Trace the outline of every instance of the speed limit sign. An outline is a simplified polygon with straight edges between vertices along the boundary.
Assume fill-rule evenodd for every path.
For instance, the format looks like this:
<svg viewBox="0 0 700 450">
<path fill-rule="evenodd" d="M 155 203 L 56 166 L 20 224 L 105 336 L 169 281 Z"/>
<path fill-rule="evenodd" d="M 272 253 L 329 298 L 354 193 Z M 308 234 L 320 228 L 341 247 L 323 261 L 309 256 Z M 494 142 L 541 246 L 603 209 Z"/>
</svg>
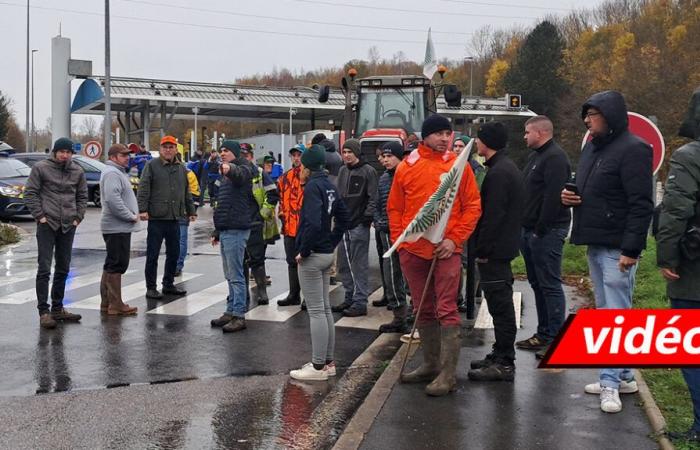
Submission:
<svg viewBox="0 0 700 450">
<path fill-rule="evenodd" d="M 102 148 L 101 144 L 97 141 L 89 141 L 84 145 L 83 150 L 83 154 L 88 157 L 94 159 L 99 159 L 102 153 Z"/>
</svg>

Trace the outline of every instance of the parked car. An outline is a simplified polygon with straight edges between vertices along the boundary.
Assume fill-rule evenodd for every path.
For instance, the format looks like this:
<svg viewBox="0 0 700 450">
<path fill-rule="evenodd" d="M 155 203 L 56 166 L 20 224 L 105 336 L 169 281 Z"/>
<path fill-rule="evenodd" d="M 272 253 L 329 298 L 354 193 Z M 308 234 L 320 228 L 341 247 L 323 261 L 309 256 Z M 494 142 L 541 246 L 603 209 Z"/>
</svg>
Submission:
<svg viewBox="0 0 700 450">
<path fill-rule="evenodd" d="M 106 165 L 100 161 L 89 158 L 82 155 L 73 155 L 73 161 L 81 167 L 85 172 L 88 189 L 88 201 L 93 203 L 97 207 L 101 207 L 100 199 L 99 182 L 101 173 Z M 45 159 L 50 155 L 43 153 L 17 153 L 12 155 L 12 158 L 25 162 L 27 165 L 32 166 L 41 160 Z M 139 179 L 136 177 L 131 177 L 131 184 L 135 192 L 138 187 Z"/>
<path fill-rule="evenodd" d="M 22 162 L 6 156 L 3 153 L 0 157 L 0 218 L 6 219 L 18 216 L 31 217 L 30 213 L 24 202 L 24 190 L 31 168 Z"/>
</svg>

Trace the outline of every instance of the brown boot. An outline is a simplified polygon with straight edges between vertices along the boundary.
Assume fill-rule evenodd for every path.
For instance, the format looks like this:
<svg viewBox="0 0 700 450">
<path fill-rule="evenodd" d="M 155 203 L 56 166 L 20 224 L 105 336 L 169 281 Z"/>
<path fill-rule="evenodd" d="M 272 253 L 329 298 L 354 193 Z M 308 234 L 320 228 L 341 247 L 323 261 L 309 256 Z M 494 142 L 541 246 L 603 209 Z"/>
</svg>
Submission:
<svg viewBox="0 0 700 450">
<path fill-rule="evenodd" d="M 401 375 L 401 382 L 408 383 L 429 382 L 439 375 L 440 371 L 440 357 L 441 351 L 440 328 L 438 323 L 434 323 L 426 326 L 421 326 L 417 327 L 420 335 L 423 349 L 423 364 L 417 369 L 409 373 Z"/>
<path fill-rule="evenodd" d="M 48 312 L 47 312 L 40 315 L 40 327 L 46 329 L 52 329 L 56 328 L 57 324 L 57 323 Z"/>
<path fill-rule="evenodd" d="M 103 271 L 101 280 L 100 285 L 100 294 L 101 298 L 100 309 L 101 313 L 107 313 L 108 309 L 109 301 L 108 283 L 107 279 L 109 275 L 106 271 Z"/>
<path fill-rule="evenodd" d="M 137 312 L 137 307 L 131 307 L 127 304 L 123 303 L 121 293 L 121 279 L 122 275 L 118 273 L 110 273 L 108 276 L 108 287 L 110 298 L 107 315 L 113 315 L 124 316 L 135 315 Z"/>
<path fill-rule="evenodd" d="M 452 327 L 445 327 L 441 328 L 441 371 L 437 378 L 428 385 L 425 390 L 426 394 L 433 396 L 443 396 L 454 390 L 456 385 L 456 378 L 455 373 L 461 347 L 461 329 L 459 325 Z"/>
</svg>

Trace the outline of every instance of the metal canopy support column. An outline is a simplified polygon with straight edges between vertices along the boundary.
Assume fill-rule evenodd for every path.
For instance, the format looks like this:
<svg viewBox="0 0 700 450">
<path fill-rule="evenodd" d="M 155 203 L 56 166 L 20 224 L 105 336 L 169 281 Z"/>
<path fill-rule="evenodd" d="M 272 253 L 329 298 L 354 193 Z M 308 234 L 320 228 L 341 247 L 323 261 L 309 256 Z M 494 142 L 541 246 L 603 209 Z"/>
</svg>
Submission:
<svg viewBox="0 0 700 450">
<path fill-rule="evenodd" d="M 145 101 L 142 111 L 142 125 L 144 145 L 146 146 L 146 150 L 150 151 L 150 135 L 149 137 L 151 123 L 150 116 L 150 106 L 148 101 Z"/>
<path fill-rule="evenodd" d="M 125 113 L 125 134 L 127 143 L 128 145 L 131 135 L 131 123 L 132 125 L 131 118 L 131 112 L 127 111 Z"/>
<path fill-rule="evenodd" d="M 311 109 L 310 121 L 311 123 L 311 130 L 315 130 L 316 128 L 316 111 L 315 109 Z"/>
<path fill-rule="evenodd" d="M 160 106 L 160 125 L 159 129 L 160 133 L 160 138 L 162 139 L 165 135 L 165 129 L 167 128 L 166 117 L 166 103 L 164 102 L 159 102 Z"/>
</svg>

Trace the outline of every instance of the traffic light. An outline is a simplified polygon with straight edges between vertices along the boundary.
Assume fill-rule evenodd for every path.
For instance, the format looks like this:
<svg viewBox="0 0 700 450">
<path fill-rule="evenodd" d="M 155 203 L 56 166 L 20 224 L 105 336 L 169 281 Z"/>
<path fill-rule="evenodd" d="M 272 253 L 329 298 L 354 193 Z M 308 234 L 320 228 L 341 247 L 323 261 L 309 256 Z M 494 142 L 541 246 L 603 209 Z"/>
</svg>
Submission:
<svg viewBox="0 0 700 450">
<path fill-rule="evenodd" d="M 521 99 L 521 95 L 515 94 L 507 94 L 507 97 L 508 107 L 513 108 L 519 108 L 522 106 Z"/>
</svg>

